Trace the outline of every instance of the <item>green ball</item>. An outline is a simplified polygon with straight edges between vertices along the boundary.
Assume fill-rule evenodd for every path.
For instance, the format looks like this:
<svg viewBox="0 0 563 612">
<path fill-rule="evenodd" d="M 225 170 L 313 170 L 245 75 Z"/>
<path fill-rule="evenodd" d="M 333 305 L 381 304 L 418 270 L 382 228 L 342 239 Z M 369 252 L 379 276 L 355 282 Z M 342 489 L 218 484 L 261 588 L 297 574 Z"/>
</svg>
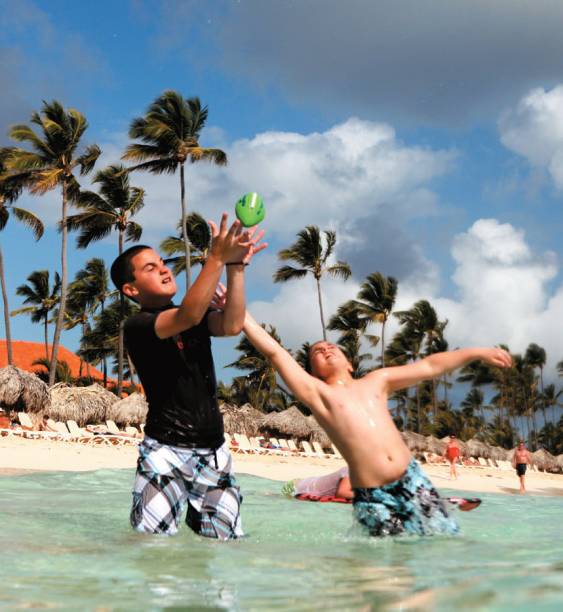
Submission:
<svg viewBox="0 0 563 612">
<path fill-rule="evenodd" d="M 261 222 L 265 217 L 265 205 L 260 195 L 255 192 L 250 192 L 241 197 L 237 202 L 235 206 L 235 212 L 242 225 L 246 227 L 251 227 Z"/>
</svg>

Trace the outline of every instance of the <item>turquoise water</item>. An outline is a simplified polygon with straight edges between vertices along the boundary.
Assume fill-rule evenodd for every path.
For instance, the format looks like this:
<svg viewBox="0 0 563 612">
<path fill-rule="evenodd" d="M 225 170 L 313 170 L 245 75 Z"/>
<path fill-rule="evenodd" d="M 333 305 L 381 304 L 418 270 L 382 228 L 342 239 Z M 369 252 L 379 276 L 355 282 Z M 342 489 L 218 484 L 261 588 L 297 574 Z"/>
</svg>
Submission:
<svg viewBox="0 0 563 612">
<path fill-rule="evenodd" d="M 474 512 L 458 514 L 464 535 L 453 538 L 416 538 L 369 540 L 351 533 L 351 507 L 346 505 L 305 503 L 281 497 L 280 483 L 250 476 L 239 477 L 244 496 L 243 525 L 248 537 L 236 542 L 220 543 L 195 536 L 185 525 L 174 539 L 140 535 L 129 530 L 128 519 L 132 473 L 126 469 L 85 473 L 45 473 L 0 478 L 0 607 L 6 609 L 37 607 L 89 610 L 117 610 L 122 609 L 169 610 L 300 610 L 327 609 L 348 610 L 397 609 L 464 610 L 563 610 L 563 498 L 483 495 L 484 504 Z"/>
</svg>

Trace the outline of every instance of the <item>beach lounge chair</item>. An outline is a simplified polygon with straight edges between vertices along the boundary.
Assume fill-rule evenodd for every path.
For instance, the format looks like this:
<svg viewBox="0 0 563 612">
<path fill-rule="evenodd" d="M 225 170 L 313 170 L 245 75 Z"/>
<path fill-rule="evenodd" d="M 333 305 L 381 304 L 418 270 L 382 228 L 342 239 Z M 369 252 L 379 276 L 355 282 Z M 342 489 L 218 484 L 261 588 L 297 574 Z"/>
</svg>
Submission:
<svg viewBox="0 0 563 612">
<path fill-rule="evenodd" d="M 487 464 L 487 460 L 482 457 L 478 457 L 477 459 L 480 465 L 484 467 L 490 467 L 488 463 Z"/>
<path fill-rule="evenodd" d="M 313 449 L 319 457 L 324 458 L 334 458 L 333 454 L 326 453 L 318 441 L 313 441 L 312 444 Z"/>
<path fill-rule="evenodd" d="M 22 432 L 23 437 L 30 438 L 38 439 L 42 437 L 42 432 L 35 428 L 31 419 L 27 413 L 23 412 L 18 412 L 18 419 L 23 431 Z"/>
<path fill-rule="evenodd" d="M 108 437 L 113 444 L 130 444 L 137 445 L 141 442 L 139 438 L 133 437 L 138 431 L 133 427 L 135 433 L 131 435 L 126 431 L 120 430 L 114 421 L 108 418 L 106 421 L 107 430 L 112 435 Z"/>
<path fill-rule="evenodd" d="M 245 454 L 252 454 L 257 452 L 253 449 L 247 436 L 244 434 L 234 433 L 234 437 L 238 445 L 237 452 Z"/>
<path fill-rule="evenodd" d="M 287 442 L 288 448 L 295 454 L 302 455 L 305 454 L 301 451 L 300 451 L 296 444 L 296 442 L 292 439 L 288 439 Z"/>
<path fill-rule="evenodd" d="M 275 454 L 286 456 L 292 455 L 291 454 L 291 452 L 288 447 L 284 448 L 282 446 L 278 440 L 278 439 L 274 438 L 270 438 L 269 441 L 270 445 L 274 448 L 268 449 L 271 451 L 275 451 Z"/>
<path fill-rule="evenodd" d="M 334 444 L 331 444 L 332 449 L 334 454 L 337 459 L 343 459 L 343 458 L 341 454 Z"/>
<path fill-rule="evenodd" d="M 312 448 L 308 441 L 302 441 L 301 444 L 303 448 L 303 450 L 302 454 L 303 454 L 308 457 L 318 457 L 318 455 Z"/>
<path fill-rule="evenodd" d="M 287 440 L 285 439 L 279 438 L 278 441 L 279 445 L 282 449 L 287 451 L 289 452 L 293 452 L 290 448 Z"/>
<path fill-rule="evenodd" d="M 70 433 L 74 440 L 80 443 L 92 444 L 90 443 L 99 444 L 112 444 L 110 436 L 95 434 L 79 427 L 75 420 L 67 420 L 67 426 Z"/>
</svg>

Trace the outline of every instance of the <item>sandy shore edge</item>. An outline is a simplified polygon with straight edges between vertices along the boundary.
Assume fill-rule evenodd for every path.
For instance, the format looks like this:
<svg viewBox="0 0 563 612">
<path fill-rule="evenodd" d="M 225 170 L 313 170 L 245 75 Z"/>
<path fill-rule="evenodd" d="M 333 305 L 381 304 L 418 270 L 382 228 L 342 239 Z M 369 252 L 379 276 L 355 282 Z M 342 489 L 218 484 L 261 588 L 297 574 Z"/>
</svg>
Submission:
<svg viewBox="0 0 563 612">
<path fill-rule="evenodd" d="M 89 471 L 103 469 L 127 469 L 134 470 L 137 458 L 137 448 L 132 446 L 91 446 L 83 444 L 24 439 L 17 437 L 1 437 L 0 442 L 0 476 L 9 477 L 44 471 Z M 345 465 L 341 460 L 331 459 L 261 455 L 243 455 L 238 453 L 233 455 L 235 472 L 281 481 L 318 475 L 326 474 Z M 513 471 L 502 471 L 491 468 L 461 468 L 459 480 L 449 481 L 447 466 L 427 466 L 423 468 L 437 487 L 479 493 L 518 494 L 518 479 Z M 529 495 L 563 496 L 563 476 L 538 472 L 529 472 L 526 479 Z"/>
</svg>

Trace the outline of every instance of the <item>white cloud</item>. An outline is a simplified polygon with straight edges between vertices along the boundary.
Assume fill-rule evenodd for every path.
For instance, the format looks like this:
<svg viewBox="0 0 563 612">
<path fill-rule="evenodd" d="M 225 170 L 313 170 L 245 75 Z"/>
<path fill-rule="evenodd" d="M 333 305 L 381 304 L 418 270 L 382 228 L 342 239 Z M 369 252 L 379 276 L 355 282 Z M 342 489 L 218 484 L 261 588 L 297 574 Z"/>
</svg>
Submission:
<svg viewBox="0 0 563 612">
<path fill-rule="evenodd" d="M 547 170 L 558 189 L 563 189 L 563 85 L 559 85 L 548 91 L 538 88 L 531 90 L 515 107 L 504 112 L 499 121 L 499 128 L 501 140 L 506 147 L 526 158 L 532 166 Z"/>
<path fill-rule="evenodd" d="M 536 342 L 546 349 L 548 356 L 547 378 L 554 376 L 555 363 L 563 357 L 563 329 L 560 324 L 563 314 L 563 285 L 550 294 L 548 283 L 554 279 L 558 271 L 553 253 L 535 254 L 526 243 L 523 231 L 493 219 L 480 219 L 465 232 L 454 237 L 451 253 L 456 265 L 453 280 L 457 289 L 456 299 L 445 298 L 440 295 L 437 284 L 431 280 L 417 286 L 409 279 L 399 285 L 398 299 L 395 310 L 408 309 L 418 299 L 428 299 L 435 307 L 441 319 L 448 319 L 447 338 L 451 348 L 505 343 L 515 352 L 523 352 L 530 342 Z M 249 309 L 261 320 L 276 326 L 284 342 L 291 348 L 297 348 L 306 340 L 312 340 L 321 334 L 315 289 L 311 281 L 298 281 L 285 285 L 271 302 L 252 302 Z M 359 285 L 332 280 L 323 285 L 328 319 L 339 305 L 356 294 Z M 397 330 L 397 323 L 389 325 L 388 338 Z M 380 330 L 373 328 L 372 333 L 378 334 Z"/>
<path fill-rule="evenodd" d="M 229 157 L 229 166 L 221 168 L 203 163 L 186 166 L 188 206 L 209 218 L 218 218 L 222 211 L 232 211 L 235 202 L 244 192 L 257 191 L 263 195 L 268 210 L 264 225 L 270 236 L 288 237 L 309 223 L 320 224 L 327 227 L 347 220 L 352 213 L 356 217 L 368 216 L 384 204 L 394 204 L 397 215 L 410 217 L 434 212 L 437 198 L 428 185 L 431 181 L 449 171 L 456 157 L 456 152 L 407 146 L 397 140 L 394 131 L 390 126 L 352 118 L 322 133 L 301 134 L 286 132 L 266 132 L 249 139 L 238 140 L 225 147 Z M 179 217 L 179 176 L 155 176 L 141 172 L 131 175 L 132 184 L 144 187 L 147 191 L 146 206 L 138 220 L 150 232 L 161 235 L 172 231 Z M 101 144 L 104 155 L 101 164 L 118 159 L 126 143 L 125 134 L 118 134 L 107 142 Z M 222 137 L 220 130 L 214 129 L 214 139 Z"/>
</svg>

